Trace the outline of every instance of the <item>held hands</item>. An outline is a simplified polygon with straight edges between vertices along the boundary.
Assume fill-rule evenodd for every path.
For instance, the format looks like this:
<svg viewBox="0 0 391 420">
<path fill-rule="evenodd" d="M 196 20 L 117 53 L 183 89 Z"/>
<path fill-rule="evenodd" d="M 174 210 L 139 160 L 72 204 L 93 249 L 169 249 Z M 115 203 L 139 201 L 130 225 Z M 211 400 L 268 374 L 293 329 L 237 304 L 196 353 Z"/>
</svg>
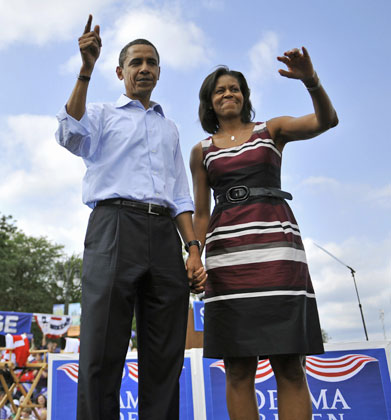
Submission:
<svg viewBox="0 0 391 420">
<path fill-rule="evenodd" d="M 205 283 L 208 277 L 206 272 L 203 266 L 199 255 L 191 254 L 188 258 L 186 262 L 186 268 L 189 281 L 189 285 L 192 292 L 197 294 L 203 292 L 204 290 Z"/>
<path fill-rule="evenodd" d="M 311 82 L 314 78 L 315 74 L 311 60 L 311 59 L 306 48 L 302 46 L 302 53 L 299 49 L 295 48 L 284 53 L 284 56 L 277 57 L 277 61 L 278 60 L 284 63 L 288 67 L 288 71 L 281 69 L 278 70 L 281 76 L 293 79 L 298 79 L 302 81 L 306 84 Z"/>
<path fill-rule="evenodd" d="M 100 30 L 99 24 L 95 26 L 93 31 L 91 31 L 92 16 L 90 14 L 82 36 L 79 39 L 79 47 L 83 63 L 83 69 L 87 72 L 91 73 L 97 60 L 99 56 L 102 45 L 101 39 L 99 34 Z"/>
</svg>

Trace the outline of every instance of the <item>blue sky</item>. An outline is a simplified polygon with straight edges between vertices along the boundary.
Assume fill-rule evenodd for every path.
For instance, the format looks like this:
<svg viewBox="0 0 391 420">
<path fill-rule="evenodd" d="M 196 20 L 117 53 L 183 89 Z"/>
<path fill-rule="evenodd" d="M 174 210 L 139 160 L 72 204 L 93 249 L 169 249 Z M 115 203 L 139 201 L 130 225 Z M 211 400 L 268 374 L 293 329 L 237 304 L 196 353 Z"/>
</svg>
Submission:
<svg viewBox="0 0 391 420">
<path fill-rule="evenodd" d="M 379 311 L 384 310 L 384 327 L 387 338 L 391 340 L 391 237 L 390 218 L 391 204 L 389 112 L 391 53 L 390 49 L 391 29 L 389 23 L 391 4 L 388 0 L 367 1 L 361 0 L 298 1 L 172 0 L 148 1 L 86 0 L 82 1 L 22 0 L 15 2 L 0 0 L 0 145 L 0 213 L 13 215 L 19 225 L 27 234 L 47 236 L 50 240 L 65 245 L 68 253 L 81 253 L 89 210 L 81 202 L 81 180 L 84 173 L 84 163 L 55 144 L 56 113 L 66 101 L 74 85 L 80 65 L 77 41 L 82 32 L 89 13 L 93 13 L 95 25 L 100 23 L 103 49 L 91 80 L 88 101 L 115 101 L 124 89 L 115 74 L 116 60 L 121 47 L 130 40 L 141 37 L 151 39 L 161 54 L 161 77 L 152 97 L 162 104 L 167 116 L 176 121 L 180 132 L 183 155 L 187 165 L 192 146 L 206 136 L 197 120 L 198 92 L 203 79 L 220 63 L 245 73 L 250 86 L 257 122 L 280 115 L 297 116 L 312 112 L 310 97 L 300 82 L 283 78 L 276 71 L 283 66 L 275 57 L 294 47 L 307 46 L 316 69 L 338 113 L 340 122 L 337 127 L 315 139 L 290 144 L 284 149 L 282 187 L 293 194 L 292 208 L 300 225 L 318 301 L 322 326 L 332 338 L 332 342 L 364 340 L 364 333 L 353 283 L 349 270 L 315 246 L 314 242 L 325 248 L 354 269 L 370 340 L 383 340 L 384 334 Z"/>
</svg>

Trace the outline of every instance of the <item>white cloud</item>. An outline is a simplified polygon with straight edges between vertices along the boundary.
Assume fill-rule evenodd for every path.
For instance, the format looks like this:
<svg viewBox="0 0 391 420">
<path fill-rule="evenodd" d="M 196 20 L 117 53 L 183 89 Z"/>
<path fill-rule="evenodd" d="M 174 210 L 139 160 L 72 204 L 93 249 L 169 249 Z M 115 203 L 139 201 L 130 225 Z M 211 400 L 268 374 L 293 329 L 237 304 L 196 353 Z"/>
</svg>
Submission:
<svg viewBox="0 0 391 420">
<path fill-rule="evenodd" d="M 60 74 L 64 75 L 65 74 L 78 74 L 79 71 L 82 63 L 80 54 L 78 53 L 69 58 L 65 63 L 61 65 L 60 70 Z"/>
<path fill-rule="evenodd" d="M 179 11 L 168 8 L 143 8 L 136 11 L 133 10 L 123 14 L 112 26 L 114 29 L 107 31 L 102 34 L 102 39 L 106 46 L 107 54 L 102 56 L 101 67 L 112 73 L 117 64 L 119 52 L 125 44 L 134 39 L 139 38 L 145 38 L 151 41 L 157 48 L 161 57 L 162 66 L 168 65 L 172 68 L 183 70 L 197 66 L 208 61 L 210 52 L 206 44 L 206 37 L 198 26 L 190 21 L 186 21 Z"/>
<path fill-rule="evenodd" d="M 194 23 L 185 19 L 179 9 L 164 5 L 157 7 L 140 7 L 126 10 L 107 28 L 103 27 L 101 33 L 103 48 L 96 68 L 100 70 L 112 80 L 114 71 L 118 63 L 118 57 L 122 47 L 132 40 L 138 38 L 144 38 L 150 40 L 156 47 L 161 58 L 161 65 L 163 69 L 167 66 L 179 70 L 187 70 L 209 62 L 211 54 L 211 50 L 207 43 L 206 37 L 201 29 Z M 62 71 L 74 73 L 80 66 L 81 61 L 79 55 L 74 55 L 63 65 Z"/>
<path fill-rule="evenodd" d="M 277 77 L 278 73 L 276 73 L 276 58 L 278 54 L 278 36 L 276 32 L 269 31 L 263 35 L 263 37 L 249 50 L 249 55 L 251 66 L 249 78 L 254 82 L 262 82 L 271 77 Z"/>
<path fill-rule="evenodd" d="M 2 159 L 0 171 L 1 178 L 0 191 L 1 212 L 14 215 L 18 222 L 18 226 L 24 230 L 27 234 L 37 236 L 46 236 L 54 241 L 67 246 L 71 251 L 81 252 L 84 233 L 89 210 L 81 204 L 81 181 L 85 171 L 84 165 L 81 159 L 74 156 L 57 144 L 53 135 L 58 125 L 55 117 L 35 115 L 20 115 L 9 117 L 1 121 L 0 141 L 2 145 Z"/>
<path fill-rule="evenodd" d="M 103 7 L 115 1 L 111 0 L 86 0 L 82 1 L 76 0 L 36 0 L 32 1 L 28 0 L 9 1 L 1 0 L 0 27 L 0 49 L 5 48 L 14 43 L 23 42 L 23 44 L 38 45 L 43 45 L 49 42 L 55 42 L 73 37 L 82 30 L 87 20 L 89 13 L 98 14 Z"/>
<path fill-rule="evenodd" d="M 379 186 L 374 186 L 362 183 L 356 183 L 342 182 L 336 179 L 328 177 L 316 176 L 318 177 L 309 177 L 301 182 L 300 188 L 308 188 L 322 195 L 326 193 L 345 198 L 354 202 L 366 203 L 372 207 L 391 208 L 391 184 Z"/>
</svg>

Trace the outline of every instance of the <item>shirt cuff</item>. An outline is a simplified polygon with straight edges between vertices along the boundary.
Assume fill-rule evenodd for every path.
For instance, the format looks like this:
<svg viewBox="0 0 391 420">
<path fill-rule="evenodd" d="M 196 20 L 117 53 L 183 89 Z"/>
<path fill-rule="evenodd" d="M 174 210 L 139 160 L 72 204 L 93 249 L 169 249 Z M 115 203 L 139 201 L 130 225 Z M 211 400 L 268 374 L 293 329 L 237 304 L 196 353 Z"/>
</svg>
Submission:
<svg viewBox="0 0 391 420">
<path fill-rule="evenodd" d="M 175 213 L 174 216 L 175 217 L 184 212 L 189 212 L 193 213 L 194 211 L 194 205 L 190 197 L 185 197 L 183 198 L 174 200 L 176 207 Z"/>
<path fill-rule="evenodd" d="M 80 120 L 77 120 L 67 113 L 66 106 L 64 106 L 57 115 L 57 118 L 61 124 L 61 122 L 66 120 L 68 127 L 68 131 L 72 133 L 77 134 L 85 135 L 89 134 L 89 122 L 87 112 L 85 112 Z"/>
</svg>

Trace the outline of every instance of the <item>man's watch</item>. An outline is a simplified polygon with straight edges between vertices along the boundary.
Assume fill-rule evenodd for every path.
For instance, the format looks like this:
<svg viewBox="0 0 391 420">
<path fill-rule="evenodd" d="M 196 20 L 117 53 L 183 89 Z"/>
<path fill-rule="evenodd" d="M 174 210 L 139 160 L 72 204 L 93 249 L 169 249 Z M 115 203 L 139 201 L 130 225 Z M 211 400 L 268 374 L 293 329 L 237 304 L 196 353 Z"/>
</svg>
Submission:
<svg viewBox="0 0 391 420">
<path fill-rule="evenodd" d="M 192 240 L 186 243 L 185 244 L 185 249 L 189 254 L 189 248 L 192 246 L 197 246 L 199 251 L 201 250 L 201 242 L 198 240 Z"/>
</svg>

